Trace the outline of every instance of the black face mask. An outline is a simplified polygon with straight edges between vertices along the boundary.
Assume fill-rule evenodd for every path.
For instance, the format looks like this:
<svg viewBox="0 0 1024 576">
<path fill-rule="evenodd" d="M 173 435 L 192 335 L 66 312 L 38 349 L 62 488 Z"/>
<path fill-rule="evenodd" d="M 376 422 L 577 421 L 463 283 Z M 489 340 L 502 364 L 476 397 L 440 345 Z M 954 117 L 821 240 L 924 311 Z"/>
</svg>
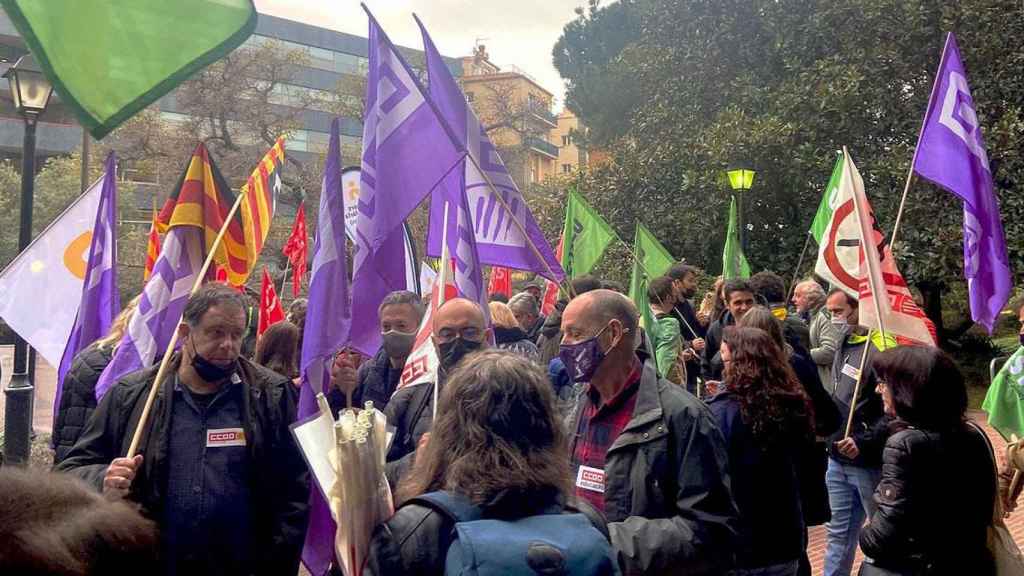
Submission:
<svg viewBox="0 0 1024 576">
<path fill-rule="evenodd" d="M 222 365 L 214 363 L 199 354 L 193 342 L 193 356 L 191 364 L 196 373 L 206 382 L 218 382 L 223 380 L 235 373 L 238 367 L 238 363 L 236 359 L 226 365 Z"/>
<path fill-rule="evenodd" d="M 479 350 L 482 346 L 482 342 L 465 340 L 460 337 L 438 345 L 439 358 L 440 366 L 445 373 L 451 372 L 463 357 L 475 351 Z"/>
</svg>

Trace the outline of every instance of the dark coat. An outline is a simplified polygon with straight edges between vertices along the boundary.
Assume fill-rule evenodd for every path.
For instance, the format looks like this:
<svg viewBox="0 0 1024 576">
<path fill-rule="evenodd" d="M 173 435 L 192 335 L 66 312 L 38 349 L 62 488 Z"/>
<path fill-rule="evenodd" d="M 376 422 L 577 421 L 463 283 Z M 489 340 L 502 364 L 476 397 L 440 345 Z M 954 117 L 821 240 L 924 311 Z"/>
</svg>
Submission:
<svg viewBox="0 0 1024 576">
<path fill-rule="evenodd" d="M 685 348 L 692 347 L 692 341 L 698 338 L 705 338 L 707 330 L 699 321 L 692 305 L 688 300 L 683 299 L 678 301 L 674 309 L 675 318 L 680 318 L 680 329 Z M 687 389 L 692 392 L 696 390 L 697 380 L 701 372 L 701 356 L 697 356 L 686 362 Z"/>
<path fill-rule="evenodd" d="M 632 417 L 607 452 L 605 464 L 605 512 L 612 543 L 625 574 L 723 574 L 730 565 L 736 531 L 737 512 L 731 496 L 727 452 L 723 438 L 706 406 L 680 387 L 658 376 L 653 361 L 643 356 L 642 373 Z M 582 394 L 569 418 L 568 431 L 578 430 L 578 419 L 588 395 Z"/>
<path fill-rule="evenodd" d="M 386 352 L 382 347 L 372 359 L 362 364 L 357 373 L 357 386 L 352 395 L 353 407 L 361 408 L 367 400 L 373 402 L 376 409 L 384 411 L 397 386 L 402 372 L 401 368 L 396 369 L 392 367 Z M 333 385 L 327 396 L 330 405 L 335 414 L 340 410 L 346 408 L 346 399 L 344 394 Z"/>
<path fill-rule="evenodd" d="M 81 434 L 86 424 L 96 407 L 95 386 L 102 372 L 112 360 L 113 348 L 102 348 L 94 343 L 81 351 L 76 355 L 64 380 L 59 405 L 53 427 L 53 446 L 55 450 L 54 465 L 63 461 Z"/>
<path fill-rule="evenodd" d="M 735 323 L 733 315 L 727 311 L 719 319 L 711 323 L 705 335 L 705 348 L 701 356 L 701 377 L 705 380 L 722 380 L 723 365 L 720 355 L 720 349 L 724 328 Z"/>
<path fill-rule="evenodd" d="M 535 344 L 539 344 L 539 340 L 541 336 L 541 332 L 546 322 L 546 317 L 541 314 L 526 333 L 526 337 Z"/>
<path fill-rule="evenodd" d="M 824 524 L 830 519 L 830 508 L 825 476 L 827 469 L 827 448 L 824 442 L 807 442 L 803 447 L 797 470 L 804 521 L 809 526 Z M 817 436 L 826 437 L 834 433 L 842 424 L 842 417 L 820 381 L 816 367 L 808 358 L 794 352 L 789 355 L 790 364 L 805 392 L 810 399 L 814 414 L 814 427 Z"/>
<path fill-rule="evenodd" d="M 433 383 L 421 383 L 398 390 L 388 404 L 384 411 L 388 424 L 395 427 L 393 439 L 387 455 L 386 475 L 393 489 L 397 485 L 401 478 L 412 465 L 420 438 L 432 428 L 434 387 Z"/>
<path fill-rule="evenodd" d="M 803 446 L 812 440 L 794 425 L 790 436 L 768 447 L 763 447 L 741 415 L 740 401 L 732 392 L 725 390 L 711 397 L 708 406 L 724 436 L 729 455 L 730 474 L 732 493 L 739 511 L 739 537 L 736 549 L 736 563 L 739 568 L 757 568 L 797 560 L 803 553 L 803 537 L 805 525 L 802 516 L 798 468 Z"/>
<path fill-rule="evenodd" d="M 376 528 L 371 539 L 364 576 L 443 575 L 447 551 L 456 536 L 454 522 L 435 509 L 418 503 L 410 503 L 400 507 L 393 517 Z M 503 499 L 498 506 L 483 506 L 485 516 L 507 519 L 516 519 L 539 513 L 557 501 L 546 495 L 541 494 L 528 497 L 522 496 Z M 567 513 L 582 512 L 600 532 L 607 537 L 608 533 L 604 519 L 585 503 L 580 503 L 579 507 L 565 506 Z"/>
<path fill-rule="evenodd" d="M 860 547 L 878 566 L 908 574 L 947 575 L 969 574 L 987 576 L 994 573 L 993 560 L 986 545 L 987 527 L 991 524 L 996 493 L 994 458 L 982 431 L 971 425 L 966 425 L 961 429 L 942 433 L 908 428 L 891 435 L 886 442 L 883 457 L 882 476 L 874 495 L 878 508 L 860 535 Z"/>
<path fill-rule="evenodd" d="M 294 396 L 287 388 L 294 386 L 289 379 L 242 358 L 238 372 L 243 388 L 243 426 L 248 448 L 253 481 L 249 548 L 256 556 L 251 560 L 252 574 L 295 576 L 306 528 L 309 492 L 308 471 L 289 429 L 296 413 Z M 57 470 L 74 474 L 100 490 L 105 473 L 111 461 L 126 454 L 158 368 L 154 367 L 128 374 L 106 393 L 78 441 Z M 159 523 L 163 518 L 163 506 L 167 496 L 167 462 L 171 409 L 175 377 L 166 377 L 158 390 L 150 415 L 148 432 L 144 435 L 139 452 L 145 456 L 130 489 L 129 498 L 139 503 L 145 514 Z M 169 368 L 176 370 L 181 358 L 176 354 Z"/>
<path fill-rule="evenodd" d="M 849 366 L 849 370 L 858 369 L 867 344 L 866 338 L 854 335 L 847 335 L 841 342 L 836 354 L 832 372 L 832 382 L 829 390 L 832 400 L 842 417 L 842 424 L 830 437 L 829 448 L 831 457 L 841 462 L 869 468 L 878 468 L 881 464 L 882 449 L 888 435 L 888 419 L 884 416 L 881 397 L 875 392 L 876 379 L 872 365 L 872 355 L 867 359 L 854 410 L 853 424 L 850 435 L 858 446 L 859 454 L 855 459 L 849 459 L 832 449 L 832 444 L 841 440 L 845 432 L 845 424 L 850 408 L 856 383 L 854 372 L 843 373 L 844 366 Z"/>
<path fill-rule="evenodd" d="M 510 328 L 494 326 L 494 331 L 495 343 L 498 348 L 512 352 L 522 356 L 534 362 L 539 362 L 539 352 L 537 346 L 528 338 L 526 333 L 519 327 Z"/>
</svg>

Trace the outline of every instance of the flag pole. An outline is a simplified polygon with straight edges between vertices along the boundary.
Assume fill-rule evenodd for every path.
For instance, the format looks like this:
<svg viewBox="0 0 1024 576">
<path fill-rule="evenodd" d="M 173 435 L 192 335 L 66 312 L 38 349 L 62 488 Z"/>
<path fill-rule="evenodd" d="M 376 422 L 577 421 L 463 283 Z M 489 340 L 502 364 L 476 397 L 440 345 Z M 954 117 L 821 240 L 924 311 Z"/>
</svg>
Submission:
<svg viewBox="0 0 1024 576">
<path fill-rule="evenodd" d="M 290 265 L 290 259 L 287 259 L 282 280 L 282 282 L 280 294 L 284 294 L 287 280 L 288 273 Z"/>
<path fill-rule="evenodd" d="M 443 218 L 440 271 L 436 282 L 439 282 L 437 309 L 439 309 L 445 301 L 447 280 L 448 272 L 451 266 L 447 243 L 448 229 L 449 202 L 445 201 L 444 205 Z M 432 422 L 436 422 L 439 390 L 439 374 L 434 379 L 433 385 Z"/>
<path fill-rule="evenodd" d="M 864 351 L 862 355 L 861 361 L 856 380 L 846 424 L 843 439 L 849 438 L 852 427 L 854 415 L 860 390 L 867 358 L 869 356 L 871 348 L 871 339 L 872 331 L 869 329 Z"/>
<path fill-rule="evenodd" d="M 793 294 L 804 258 L 809 247 L 811 236 L 810 231 L 806 236 L 804 245 L 798 260 L 798 262 L 791 281 L 786 293 L 787 304 Z"/>
<path fill-rule="evenodd" d="M 894 248 L 896 239 L 909 190 L 914 176 L 914 168 L 918 156 L 920 143 L 927 121 L 927 117 L 928 107 L 926 107 L 925 118 L 922 122 L 915 148 L 904 189 L 899 206 L 892 234 L 889 241 L 889 245 Z M 928 103 L 929 106 L 934 99 L 940 83 L 940 78 L 938 72 L 944 69 L 949 44 L 952 38 L 952 32 L 948 32 L 941 56 L 938 70 L 933 80 L 933 84 Z"/>
<path fill-rule="evenodd" d="M 165 377 L 173 351 L 178 339 L 178 330 L 174 329 L 171 336 L 151 387 L 125 458 L 133 458 L 137 452 L 142 435 L 147 425 L 149 415 L 161 381 Z M 244 195 L 239 194 L 234 204 L 225 219 L 208 253 L 201 269 L 190 291 L 190 296 L 196 293 L 201 286 L 217 251 L 226 232 L 241 204 Z"/>
</svg>

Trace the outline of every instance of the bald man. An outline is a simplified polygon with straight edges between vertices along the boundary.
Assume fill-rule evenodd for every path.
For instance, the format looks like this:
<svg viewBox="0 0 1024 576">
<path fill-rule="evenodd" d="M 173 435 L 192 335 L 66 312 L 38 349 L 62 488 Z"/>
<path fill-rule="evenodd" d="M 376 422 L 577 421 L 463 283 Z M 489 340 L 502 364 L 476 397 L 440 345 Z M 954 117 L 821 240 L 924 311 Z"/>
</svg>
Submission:
<svg viewBox="0 0 1024 576">
<path fill-rule="evenodd" d="M 737 512 L 730 493 L 727 469 L 728 456 L 723 438 L 706 407 L 690 393 L 658 376 L 654 360 L 638 348 L 641 339 L 638 310 L 627 297 L 609 290 L 595 290 L 572 299 L 562 313 L 560 356 L 574 382 L 584 384 L 584 389 L 569 417 L 569 428 L 576 495 L 605 513 L 611 540 L 626 574 L 720 574 L 729 561 L 736 532 Z"/>
<path fill-rule="evenodd" d="M 387 474 L 389 480 L 394 487 L 414 460 L 416 450 L 432 425 L 434 385 L 423 383 L 398 390 L 388 403 L 385 412 L 389 425 L 395 426 L 395 435 L 387 457 Z M 440 362 L 438 389 L 442 387 L 447 377 L 464 357 L 487 346 L 488 332 L 482 310 L 475 302 L 462 298 L 455 298 L 445 302 L 436 312 L 432 321 L 432 340 Z"/>
</svg>

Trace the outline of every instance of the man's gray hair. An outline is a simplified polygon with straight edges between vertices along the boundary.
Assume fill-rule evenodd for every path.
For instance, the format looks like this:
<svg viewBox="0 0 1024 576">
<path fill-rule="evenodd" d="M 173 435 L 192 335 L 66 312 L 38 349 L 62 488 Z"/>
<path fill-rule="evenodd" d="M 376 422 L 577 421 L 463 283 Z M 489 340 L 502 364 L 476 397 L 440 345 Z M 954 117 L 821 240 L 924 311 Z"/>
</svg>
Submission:
<svg viewBox="0 0 1024 576">
<path fill-rule="evenodd" d="M 420 297 L 411 291 L 400 290 L 392 292 L 386 295 L 379 306 L 378 311 L 378 316 L 382 313 L 385 307 L 395 305 L 408 305 L 412 307 L 416 315 L 416 320 L 417 324 L 421 321 L 425 312 L 425 308 Z"/>
<path fill-rule="evenodd" d="M 607 289 L 599 289 L 587 293 L 588 297 L 592 299 L 592 310 L 596 316 L 594 320 L 596 324 L 604 325 L 614 319 L 619 321 L 627 333 L 631 335 L 633 347 L 639 346 L 641 339 L 639 327 L 639 313 L 633 302 L 623 294 Z"/>
<path fill-rule="evenodd" d="M 808 304 L 808 308 L 812 310 L 816 309 L 825 304 L 827 297 L 823 288 L 818 282 L 813 279 L 807 279 L 797 284 L 796 289 L 803 287 L 804 291 L 804 296 Z"/>
<path fill-rule="evenodd" d="M 243 294 L 225 284 L 217 282 L 209 282 L 200 287 L 197 292 L 190 296 L 183 313 L 183 322 L 192 328 L 199 324 L 203 316 L 210 308 L 226 305 L 237 307 L 244 312 L 248 305 L 248 300 Z"/>
<path fill-rule="evenodd" d="M 539 316 L 540 310 L 537 300 L 534 296 L 526 292 L 520 292 L 512 297 L 508 302 L 508 306 L 515 312 L 517 311 L 535 316 Z"/>
</svg>

